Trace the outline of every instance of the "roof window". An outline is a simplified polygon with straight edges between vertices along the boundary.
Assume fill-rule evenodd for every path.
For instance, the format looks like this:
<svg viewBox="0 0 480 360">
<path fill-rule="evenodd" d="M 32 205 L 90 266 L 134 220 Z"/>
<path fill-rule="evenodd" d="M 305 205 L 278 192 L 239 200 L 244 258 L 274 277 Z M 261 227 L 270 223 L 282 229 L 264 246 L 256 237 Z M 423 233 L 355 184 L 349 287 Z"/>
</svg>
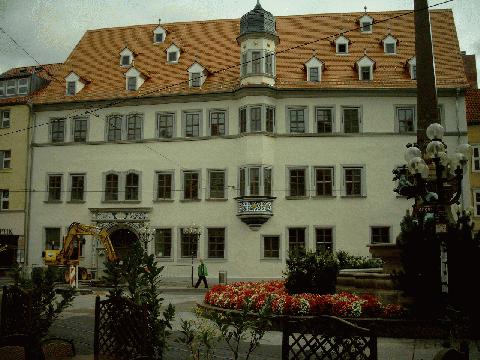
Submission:
<svg viewBox="0 0 480 360">
<path fill-rule="evenodd" d="M 307 71 L 307 81 L 312 82 L 321 82 L 322 71 L 324 67 L 324 63 L 320 60 L 314 55 L 305 63 L 305 67 Z"/>
<path fill-rule="evenodd" d="M 373 80 L 373 71 L 375 67 L 375 61 L 368 57 L 365 49 L 364 55 L 363 57 L 358 60 L 357 59 L 356 65 L 358 72 L 359 80 L 364 81 L 369 81 Z"/>
<path fill-rule="evenodd" d="M 129 66 L 131 65 L 134 58 L 134 56 L 133 52 L 126 47 L 121 51 L 120 56 L 120 65 L 123 66 Z"/>
<path fill-rule="evenodd" d="M 371 34 L 373 30 L 373 23 L 374 19 L 371 17 L 365 12 L 365 13 L 358 21 L 360 25 L 360 32 L 363 33 Z M 366 6 L 365 9 L 366 11 Z"/>
<path fill-rule="evenodd" d="M 398 40 L 389 33 L 382 41 L 384 48 L 384 53 L 390 55 L 396 55 L 397 45 Z"/>
<path fill-rule="evenodd" d="M 166 49 L 167 55 L 167 62 L 170 63 L 178 63 L 180 55 L 180 48 L 179 48 L 174 44 L 171 45 L 171 46 Z"/>
<path fill-rule="evenodd" d="M 166 31 L 161 25 L 160 27 L 160 22 L 161 20 L 159 18 L 159 25 L 153 32 L 153 42 L 156 44 L 162 43 L 165 41 L 166 37 Z"/>
<path fill-rule="evenodd" d="M 348 46 L 350 41 L 345 37 L 342 35 L 340 35 L 335 41 L 336 47 L 336 51 L 337 55 L 347 55 L 348 53 Z"/>
</svg>

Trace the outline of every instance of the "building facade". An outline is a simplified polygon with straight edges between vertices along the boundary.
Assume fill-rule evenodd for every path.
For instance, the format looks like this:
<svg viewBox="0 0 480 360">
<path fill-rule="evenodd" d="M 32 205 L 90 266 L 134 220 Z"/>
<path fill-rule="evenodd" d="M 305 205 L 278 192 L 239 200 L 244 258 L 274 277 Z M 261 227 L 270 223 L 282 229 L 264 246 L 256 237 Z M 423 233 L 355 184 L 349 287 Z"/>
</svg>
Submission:
<svg viewBox="0 0 480 360">
<path fill-rule="evenodd" d="M 29 257 L 31 265 L 41 264 L 41 251 L 46 248 L 58 248 L 69 224 L 73 221 L 107 227 L 116 250 L 123 255 L 137 238 L 151 237 L 149 252 L 156 253 L 168 276 L 189 277 L 192 258 L 204 257 L 211 273 L 225 270 L 230 279 L 280 278 L 289 251 L 301 246 L 318 252 L 342 250 L 367 256 L 369 243 L 394 242 L 402 216 L 413 203 L 393 193 L 392 168 L 403 163 L 405 145 L 416 140 L 416 82 L 413 15 L 398 16 L 402 12 L 333 14 L 275 17 L 258 5 L 240 19 L 137 26 L 88 31 L 55 75 L 58 80 L 36 95 L 32 157 L 31 205 Z M 451 11 L 431 12 L 439 91 L 439 110 L 449 147 L 466 141 L 465 96 L 466 81 Z M 81 247 L 83 265 L 98 272 L 105 258 L 100 245 L 87 237 Z M 198 237 L 183 231 L 195 223 L 202 231 Z"/>
<path fill-rule="evenodd" d="M 30 131 L 29 130 L 32 104 L 31 95 L 36 91 L 46 85 L 45 72 L 44 68 L 17 68 L 0 75 L 0 246 L 7 246 L 5 251 L 0 252 L 0 269 L 8 269 L 16 262 L 23 263 L 25 259 L 25 249 L 27 228 L 26 223 L 28 204 L 28 178 Z"/>
</svg>

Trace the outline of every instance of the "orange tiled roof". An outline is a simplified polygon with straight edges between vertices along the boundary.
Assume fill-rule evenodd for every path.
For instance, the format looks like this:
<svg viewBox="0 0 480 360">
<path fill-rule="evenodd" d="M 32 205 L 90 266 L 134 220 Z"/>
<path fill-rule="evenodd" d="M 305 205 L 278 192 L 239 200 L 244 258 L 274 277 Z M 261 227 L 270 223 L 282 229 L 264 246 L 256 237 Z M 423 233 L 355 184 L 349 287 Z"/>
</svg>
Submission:
<svg viewBox="0 0 480 360">
<path fill-rule="evenodd" d="M 52 80 L 52 76 L 50 74 L 58 73 L 63 66 L 63 64 L 45 64 L 47 65 L 36 66 L 32 66 L 13 68 L 5 72 L 0 75 L 2 77 L 11 77 L 21 76 L 27 74 L 29 76 L 34 73 L 38 76 L 44 79 L 48 80 Z M 35 93 L 27 96 L 23 95 L 13 96 L 2 98 L 0 98 L 0 105 L 5 104 L 24 104 L 32 101 L 32 97 Z"/>
<path fill-rule="evenodd" d="M 153 31 L 158 25 L 143 25 L 102 29 L 87 31 L 65 62 L 65 66 L 56 69 L 55 77 L 62 81 L 69 71 L 88 75 L 91 82 L 75 96 L 65 96 L 65 83 L 54 81 L 36 96 L 35 103 L 49 103 L 134 97 L 148 95 L 183 94 L 220 92 L 228 91 L 240 87 L 239 76 L 240 48 L 236 41 L 240 28 L 240 19 L 161 24 L 169 32 L 163 44 L 153 44 Z M 332 14 L 286 16 L 277 17 L 277 32 L 281 42 L 277 47 L 276 88 L 294 88 L 356 89 L 373 88 L 389 89 L 402 88 L 416 88 L 416 82 L 411 80 L 405 64 L 415 54 L 413 13 L 374 25 L 372 34 L 362 34 L 358 29 L 344 34 L 351 40 L 348 56 L 337 56 L 331 42 L 334 35 L 351 28 L 358 26 L 357 21 L 364 13 L 340 13 Z M 437 81 L 438 88 L 468 87 L 463 67 L 452 11 L 448 10 L 433 10 L 431 14 Z M 124 68 L 119 65 L 119 53 L 126 45 L 136 48 L 135 64 L 151 76 L 136 93 L 125 90 Z M 354 67 L 355 61 L 364 55 L 364 48 L 376 64 L 373 82 L 360 82 Z M 212 72 L 202 87 L 193 89 L 188 87 L 188 69 L 196 60 Z M 313 53 L 324 62 L 326 69 L 322 75 L 322 83 L 307 83 L 304 63 L 312 57 Z M 382 40 L 390 28 L 394 37 L 398 39 L 397 55 L 384 55 Z M 167 64 L 165 51 L 173 42 L 182 50 L 178 64 Z M 403 14 L 409 11 L 395 11 L 369 14 L 379 21 Z M 288 49 L 305 43 L 311 44 L 293 49 Z"/>
<path fill-rule="evenodd" d="M 472 89 L 467 91 L 465 99 L 466 103 L 466 115 L 467 123 L 471 123 L 475 122 L 480 123 L 480 89 Z"/>
</svg>

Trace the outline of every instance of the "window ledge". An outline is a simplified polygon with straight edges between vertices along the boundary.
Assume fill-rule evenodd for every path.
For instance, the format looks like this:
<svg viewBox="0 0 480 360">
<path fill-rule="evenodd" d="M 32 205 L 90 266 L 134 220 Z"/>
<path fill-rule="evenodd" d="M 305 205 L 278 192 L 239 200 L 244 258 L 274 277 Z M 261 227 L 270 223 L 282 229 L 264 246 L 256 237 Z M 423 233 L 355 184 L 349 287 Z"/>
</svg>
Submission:
<svg viewBox="0 0 480 360">
<path fill-rule="evenodd" d="M 204 200 L 207 200 L 205 201 L 218 202 L 223 202 L 228 201 L 228 198 L 208 198 Z"/>
<path fill-rule="evenodd" d="M 199 202 L 202 200 L 200 199 L 181 199 L 180 202 L 188 202 L 186 203 L 191 202 Z"/>
<path fill-rule="evenodd" d="M 171 257 L 165 257 L 156 255 L 155 258 L 156 256 L 157 261 L 166 262 L 174 262 L 174 259 Z"/>
<path fill-rule="evenodd" d="M 310 197 L 315 200 L 326 199 L 334 199 L 337 197 L 334 195 L 317 195 Z"/>
<path fill-rule="evenodd" d="M 220 263 L 228 261 L 228 259 L 226 258 L 210 258 L 206 257 L 205 260 L 205 262 L 212 263 Z"/>
<path fill-rule="evenodd" d="M 45 200 L 44 203 L 49 203 L 56 204 L 63 203 L 63 201 L 61 200 Z"/>
<path fill-rule="evenodd" d="M 263 262 L 280 262 L 283 260 L 280 258 L 261 258 L 260 261 Z"/>
<path fill-rule="evenodd" d="M 174 202 L 174 199 L 154 199 L 153 202 L 156 203 L 169 203 Z"/>
<path fill-rule="evenodd" d="M 132 204 L 140 204 L 141 202 L 141 200 L 102 200 L 102 203 L 115 203 Z"/>
<path fill-rule="evenodd" d="M 13 171 L 13 169 L 11 168 L 2 168 L 1 170 L 0 168 L 0 173 L 12 173 Z"/>
<path fill-rule="evenodd" d="M 309 198 L 308 196 L 286 196 L 285 199 L 288 200 L 305 200 Z"/>
<path fill-rule="evenodd" d="M 84 200 L 69 200 L 71 201 L 67 201 L 67 203 L 72 204 L 83 204 L 87 202 Z"/>
<path fill-rule="evenodd" d="M 137 204 L 141 203 L 141 200 L 124 200 L 120 202 L 127 203 Z"/>
<path fill-rule="evenodd" d="M 364 195 L 341 195 L 341 198 L 365 198 L 368 196 Z"/>
</svg>

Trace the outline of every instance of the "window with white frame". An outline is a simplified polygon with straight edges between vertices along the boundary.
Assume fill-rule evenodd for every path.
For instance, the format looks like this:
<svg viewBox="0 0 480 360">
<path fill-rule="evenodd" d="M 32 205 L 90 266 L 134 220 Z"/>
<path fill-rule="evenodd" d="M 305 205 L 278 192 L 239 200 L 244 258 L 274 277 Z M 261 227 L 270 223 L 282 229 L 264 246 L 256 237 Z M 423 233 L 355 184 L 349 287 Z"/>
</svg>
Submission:
<svg viewBox="0 0 480 360">
<path fill-rule="evenodd" d="M 5 81 L 1 81 L 0 79 L 0 97 L 5 96 L 5 87 L 6 83 Z"/>
<path fill-rule="evenodd" d="M 480 189 L 475 189 L 473 190 L 474 204 L 474 215 L 478 217 L 479 215 L 480 217 Z"/>
<path fill-rule="evenodd" d="M 239 185 L 239 196 L 271 196 L 272 188 L 272 169 L 270 166 L 254 165 L 248 165 L 250 166 L 241 167 L 239 170 L 239 177 L 238 181 Z"/>
<path fill-rule="evenodd" d="M 0 189 L 0 197 L 1 195 L 0 202 L 0 210 L 8 210 L 9 208 L 9 190 L 5 189 Z"/>
<path fill-rule="evenodd" d="M 316 250 L 317 254 L 329 254 L 333 253 L 333 228 L 329 227 L 315 227 L 315 232 Z"/>
<path fill-rule="evenodd" d="M 300 108 L 294 107 L 296 108 L 287 108 L 289 123 L 289 133 L 306 133 L 308 128 L 307 121 L 308 117 L 306 108 Z"/>
<path fill-rule="evenodd" d="M 226 199 L 225 187 L 226 189 L 226 174 L 225 170 L 208 170 L 208 179 L 209 185 L 208 183 L 209 197 L 211 199 Z"/>
<path fill-rule="evenodd" d="M 77 116 L 72 119 L 73 139 L 73 141 L 78 143 L 82 143 L 87 141 L 88 125 L 88 118 L 84 116 Z"/>
<path fill-rule="evenodd" d="M 172 255 L 172 228 L 159 228 L 155 230 L 155 235 L 154 233 L 155 241 L 155 255 L 158 257 L 170 258 Z"/>
<path fill-rule="evenodd" d="M 17 91 L 17 83 L 16 79 L 11 79 L 6 81 L 6 92 L 7 96 L 10 95 L 15 95 Z"/>
<path fill-rule="evenodd" d="M 382 40 L 384 47 L 384 53 L 388 55 L 395 55 L 396 53 L 397 39 L 390 34 L 389 34 Z"/>
<path fill-rule="evenodd" d="M 27 78 L 20 78 L 22 79 L 18 79 L 18 94 L 23 95 L 28 94 L 28 87 L 29 79 Z"/>
<path fill-rule="evenodd" d="M 265 56 L 265 73 L 273 76 L 274 72 L 273 69 L 273 65 L 274 55 L 271 53 L 267 53 Z"/>
<path fill-rule="evenodd" d="M 200 171 L 183 171 L 183 200 L 196 200 L 200 199 Z"/>
<path fill-rule="evenodd" d="M 316 133 L 332 133 L 333 131 L 333 108 L 317 107 L 315 109 Z"/>
<path fill-rule="evenodd" d="M 252 51 L 252 73 L 255 74 L 260 74 L 261 72 L 261 63 L 262 53 L 259 51 Z"/>
<path fill-rule="evenodd" d="M 107 116 L 107 140 L 110 141 L 118 141 L 122 140 L 122 134 L 123 116 L 118 114 L 113 114 L 115 115 L 111 115 Z"/>
<path fill-rule="evenodd" d="M 127 128 L 126 127 L 127 133 L 127 140 L 133 141 L 137 141 L 142 139 L 142 131 L 143 119 L 143 115 L 138 113 L 133 113 L 135 114 L 129 114 L 126 116 Z"/>
<path fill-rule="evenodd" d="M 361 66 L 360 69 L 360 76 L 361 80 L 367 81 L 372 80 L 372 67 L 370 66 Z"/>
<path fill-rule="evenodd" d="M 263 238 L 263 254 L 262 254 L 264 259 L 279 259 L 280 257 L 280 236 L 276 235 L 264 235 Z"/>
<path fill-rule="evenodd" d="M 184 233 L 184 229 L 180 229 L 180 237 L 181 235 L 180 244 L 180 250 L 181 258 L 193 258 L 197 257 L 198 253 L 198 246 L 199 236 L 195 234 L 190 234 Z"/>
<path fill-rule="evenodd" d="M 243 107 L 239 109 L 239 129 L 240 133 L 266 131 L 272 133 L 275 131 L 275 108 L 267 105 L 260 104 L 258 105 L 251 105 Z"/>
<path fill-rule="evenodd" d="M 411 76 L 412 80 L 416 80 L 417 78 L 416 65 L 412 65 L 411 68 Z"/>
<path fill-rule="evenodd" d="M 66 119 L 64 118 L 55 118 L 50 120 L 50 138 L 52 143 L 57 143 L 64 142 L 65 140 L 65 125 Z"/>
<path fill-rule="evenodd" d="M 184 115 L 184 133 L 185 137 L 199 137 L 201 134 L 200 129 L 201 131 L 201 112 L 185 112 Z"/>
<path fill-rule="evenodd" d="M 54 227 L 48 227 L 46 228 L 45 229 L 45 248 L 48 249 L 55 250 L 59 250 L 61 246 L 61 240 L 60 231 L 61 229 L 57 227 L 53 228 Z"/>
<path fill-rule="evenodd" d="M 174 176 L 173 172 L 156 172 L 157 184 L 157 195 L 156 193 L 157 200 L 169 200 L 173 199 L 173 176 Z"/>
<path fill-rule="evenodd" d="M 0 111 L 0 128 L 9 128 L 10 126 L 10 111 L 8 110 L 2 110 L 4 111 Z"/>
<path fill-rule="evenodd" d="M 264 50 L 255 50 L 251 49 L 246 51 L 241 54 L 241 61 L 242 63 L 240 68 L 241 76 L 256 75 L 262 75 L 275 76 L 275 54 Z"/>
<path fill-rule="evenodd" d="M 306 228 L 302 227 L 290 227 L 292 228 L 288 228 L 288 248 L 289 252 L 293 252 L 301 250 L 306 248 Z"/>
<path fill-rule="evenodd" d="M 68 81 L 67 84 L 67 90 L 66 94 L 70 96 L 72 96 L 76 94 L 76 81 Z"/>
<path fill-rule="evenodd" d="M 315 195 L 318 196 L 333 196 L 334 182 L 334 167 L 314 167 Z"/>
<path fill-rule="evenodd" d="M 47 202 L 48 201 L 53 201 L 51 202 L 61 201 L 62 185 L 62 175 L 58 174 L 51 174 L 53 175 L 48 175 L 48 185 L 47 183 L 48 189 L 47 188 L 48 194 Z"/>
<path fill-rule="evenodd" d="M 480 145 L 473 145 L 472 148 L 472 171 L 475 172 L 480 172 Z"/>
<path fill-rule="evenodd" d="M 11 167 L 11 150 L 0 150 L 0 169 L 10 169 Z"/>
<path fill-rule="evenodd" d="M 360 29 L 362 33 L 372 33 L 372 24 L 371 20 L 362 20 L 360 24 Z"/>
<path fill-rule="evenodd" d="M 136 91 L 137 89 L 137 77 L 135 76 L 131 76 L 127 77 L 127 90 L 130 91 Z"/>
<path fill-rule="evenodd" d="M 364 181 L 365 175 L 365 170 L 363 166 L 342 166 L 343 180 L 343 195 L 348 197 L 365 196 L 366 194 Z"/>
<path fill-rule="evenodd" d="M 174 134 L 175 126 L 175 114 L 173 113 L 158 113 L 156 114 L 157 118 L 157 133 L 159 138 L 172 138 Z"/>
<path fill-rule="evenodd" d="M 119 174 L 115 173 L 109 173 L 105 175 L 104 197 L 105 201 L 118 201 L 119 199 Z"/>
<path fill-rule="evenodd" d="M 209 112 L 210 116 L 210 120 L 209 122 L 210 130 L 210 136 L 218 136 L 225 135 L 226 133 L 226 111 L 224 110 L 213 110 Z"/>
<path fill-rule="evenodd" d="M 191 75 L 191 86 L 194 87 L 200 87 L 201 85 L 201 81 L 202 73 L 198 72 L 192 72 Z"/>
<path fill-rule="evenodd" d="M 121 65 L 124 66 L 129 66 L 131 63 L 131 56 L 129 55 L 122 55 L 121 58 Z"/>
<path fill-rule="evenodd" d="M 225 228 L 207 228 L 207 254 L 209 259 L 221 259 L 225 258 L 225 241 L 226 233 Z"/>
<path fill-rule="evenodd" d="M 70 182 L 71 186 L 70 191 L 70 201 L 74 202 L 83 201 L 85 200 L 85 174 L 71 174 L 70 177 Z"/>
<path fill-rule="evenodd" d="M 397 131 L 400 133 L 409 133 L 415 131 L 415 106 L 397 106 L 396 109 Z"/>
<path fill-rule="evenodd" d="M 178 51 L 173 50 L 168 52 L 168 62 L 171 63 L 177 63 L 178 61 Z"/>
<path fill-rule="evenodd" d="M 349 40 L 345 37 L 342 35 L 338 37 L 335 42 L 336 44 L 336 54 L 339 55 L 347 55 L 348 53 L 348 48 Z"/>
<path fill-rule="evenodd" d="M 157 43 L 162 43 L 164 40 L 164 34 L 162 33 L 158 33 L 154 34 L 154 42 Z"/>
<path fill-rule="evenodd" d="M 306 191 L 307 187 L 307 168 L 288 168 L 288 196 L 293 197 L 303 197 L 307 195 Z"/>
<path fill-rule="evenodd" d="M 125 201 L 134 201 L 139 200 L 139 199 L 140 178 L 139 174 L 132 172 L 130 172 L 126 174 L 125 179 Z"/>
<path fill-rule="evenodd" d="M 251 107 L 250 110 L 250 131 L 252 132 L 256 132 L 261 131 L 262 126 L 262 107 L 260 106 L 258 107 Z"/>
<path fill-rule="evenodd" d="M 317 67 L 310 67 L 309 70 L 309 81 L 314 82 L 318 82 L 320 81 L 319 76 L 319 68 Z"/>
<path fill-rule="evenodd" d="M 356 107 L 342 107 L 342 115 L 343 129 L 344 133 L 360 133 L 361 115 L 360 108 Z"/>
<path fill-rule="evenodd" d="M 247 75 L 247 53 L 242 53 L 241 58 L 241 75 L 243 76 Z"/>
<path fill-rule="evenodd" d="M 371 243 L 373 244 L 390 243 L 390 227 L 388 226 L 371 226 Z"/>
</svg>

